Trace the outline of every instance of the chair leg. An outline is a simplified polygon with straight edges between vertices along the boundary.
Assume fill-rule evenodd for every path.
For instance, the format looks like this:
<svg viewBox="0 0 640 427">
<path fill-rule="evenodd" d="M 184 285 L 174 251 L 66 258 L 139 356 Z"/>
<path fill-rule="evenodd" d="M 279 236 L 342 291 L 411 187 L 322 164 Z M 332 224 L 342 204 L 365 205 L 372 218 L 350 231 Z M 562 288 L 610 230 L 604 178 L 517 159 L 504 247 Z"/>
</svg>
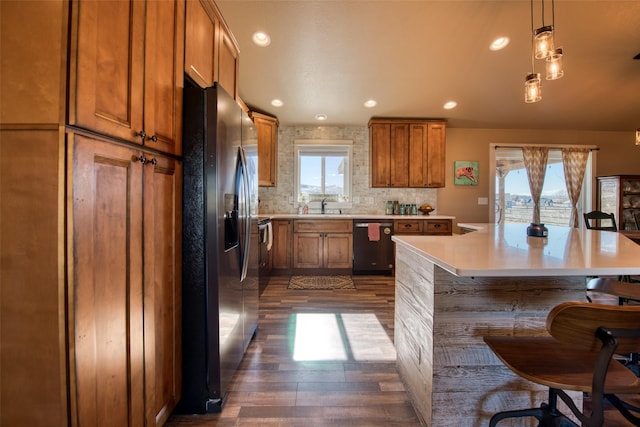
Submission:
<svg viewBox="0 0 640 427">
<path fill-rule="evenodd" d="M 549 388 L 549 403 L 542 403 L 539 408 L 532 408 L 519 410 L 505 411 L 497 413 L 491 418 L 489 426 L 495 427 L 499 421 L 510 418 L 535 417 L 539 422 L 538 427 L 580 427 L 574 422 L 563 414 L 557 409 L 558 394 L 556 390 Z"/>
<path fill-rule="evenodd" d="M 506 411 L 497 413 L 492 416 L 489 426 L 491 427 L 495 427 L 500 420 L 511 418 L 530 417 L 534 417 L 540 421 L 543 417 L 544 409 L 542 408 L 529 408 L 529 409 Z"/>
<path fill-rule="evenodd" d="M 616 395 L 608 394 L 604 396 L 625 418 L 636 426 L 640 426 L 640 418 L 630 413 L 633 412 L 640 414 L 640 407 L 637 407 L 619 399 Z"/>
</svg>

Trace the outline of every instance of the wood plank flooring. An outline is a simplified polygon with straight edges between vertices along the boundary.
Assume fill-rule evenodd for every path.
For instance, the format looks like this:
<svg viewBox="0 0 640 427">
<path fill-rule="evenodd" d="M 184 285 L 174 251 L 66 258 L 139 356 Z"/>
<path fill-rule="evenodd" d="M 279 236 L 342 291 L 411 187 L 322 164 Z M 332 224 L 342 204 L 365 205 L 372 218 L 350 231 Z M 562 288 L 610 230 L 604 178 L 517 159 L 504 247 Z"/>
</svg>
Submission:
<svg viewBox="0 0 640 427">
<path fill-rule="evenodd" d="M 374 276 L 353 276 L 357 290 L 287 290 L 288 276 L 273 276 L 261 297 L 258 331 L 233 381 L 227 401 L 221 414 L 191 415 L 173 415 L 167 422 L 167 427 L 190 426 L 277 426 L 281 427 L 346 426 L 388 426 L 419 427 L 420 423 L 395 369 L 395 350 L 393 346 L 394 296 L 394 282 L 392 277 Z"/>
<path fill-rule="evenodd" d="M 375 276 L 353 276 L 357 290 L 287 290 L 288 276 L 273 276 L 261 297 L 258 331 L 232 383 L 230 392 L 222 413 L 199 415 L 171 415 L 166 427 L 209 427 L 246 426 L 281 427 L 386 426 L 417 427 L 421 425 L 395 369 L 395 351 L 393 346 L 394 282 L 393 277 Z M 630 426 L 615 410 L 607 411 L 605 427 Z"/>
</svg>

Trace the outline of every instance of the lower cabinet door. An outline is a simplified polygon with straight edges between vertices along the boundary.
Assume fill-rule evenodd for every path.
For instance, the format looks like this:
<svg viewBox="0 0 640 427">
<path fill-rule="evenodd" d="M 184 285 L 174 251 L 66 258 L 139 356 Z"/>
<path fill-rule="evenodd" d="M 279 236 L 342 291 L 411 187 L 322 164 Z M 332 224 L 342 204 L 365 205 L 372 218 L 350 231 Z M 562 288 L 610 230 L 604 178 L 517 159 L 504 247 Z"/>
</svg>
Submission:
<svg viewBox="0 0 640 427">
<path fill-rule="evenodd" d="M 352 253 L 353 255 L 352 243 L 353 239 L 352 234 L 342 233 L 329 233 L 325 235 L 324 244 L 324 251 L 325 267 L 330 269 L 335 268 L 352 268 Z"/>
<path fill-rule="evenodd" d="M 69 188 L 72 199 L 70 222 L 72 259 L 70 276 L 69 299 L 70 356 L 72 384 L 71 408 L 79 426 L 141 426 L 145 425 L 144 396 L 144 356 L 142 260 L 142 163 L 136 160 L 136 152 L 131 149 L 80 135 L 70 135 L 69 163 L 72 167 Z"/>
<path fill-rule="evenodd" d="M 294 233 L 293 255 L 294 263 L 294 268 L 323 268 L 323 234 L 319 233 Z"/>
<path fill-rule="evenodd" d="M 144 185 L 143 204 L 144 285 L 145 375 L 147 426 L 163 425 L 175 407 L 180 397 L 181 385 L 181 366 L 177 363 L 180 359 L 181 307 L 180 265 L 181 243 L 180 235 L 181 229 L 181 163 L 168 157 L 147 154 L 143 172 Z"/>
</svg>

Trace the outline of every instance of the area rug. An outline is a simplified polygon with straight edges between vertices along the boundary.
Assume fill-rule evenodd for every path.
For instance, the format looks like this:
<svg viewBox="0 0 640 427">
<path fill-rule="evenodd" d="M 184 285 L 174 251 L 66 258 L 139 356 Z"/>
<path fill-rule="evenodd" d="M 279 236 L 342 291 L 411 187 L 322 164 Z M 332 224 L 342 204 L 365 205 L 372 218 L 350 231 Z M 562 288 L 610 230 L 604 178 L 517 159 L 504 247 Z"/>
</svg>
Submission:
<svg viewBox="0 0 640 427">
<path fill-rule="evenodd" d="M 333 276 L 301 276 L 295 275 L 290 277 L 288 289 L 323 289 L 327 290 L 334 289 L 355 289 L 355 286 L 350 276 L 341 276 L 337 275 Z"/>
</svg>

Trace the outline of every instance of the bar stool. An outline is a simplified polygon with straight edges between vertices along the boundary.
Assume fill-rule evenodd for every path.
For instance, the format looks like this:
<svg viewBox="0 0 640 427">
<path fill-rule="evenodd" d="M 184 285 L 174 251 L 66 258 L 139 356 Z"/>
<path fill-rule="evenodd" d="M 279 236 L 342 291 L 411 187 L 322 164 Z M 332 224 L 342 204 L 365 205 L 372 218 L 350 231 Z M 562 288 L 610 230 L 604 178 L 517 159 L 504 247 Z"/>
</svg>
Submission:
<svg viewBox="0 0 640 427">
<path fill-rule="evenodd" d="M 509 418 L 534 417 L 539 421 L 539 426 L 573 426 L 598 427 L 604 424 L 604 403 L 605 399 L 618 409 L 623 416 L 635 425 L 640 425 L 640 409 L 621 400 L 617 395 L 640 392 L 640 378 L 613 357 L 615 353 L 631 353 L 640 351 L 640 306 L 595 304 L 586 302 L 564 302 L 554 307 L 548 315 L 546 323 L 549 336 L 487 336 L 483 339 L 499 359 L 515 374 L 528 380 L 549 387 L 549 400 L 538 407 L 500 412 L 492 417 L 489 426 L 495 427 L 499 421 Z M 587 415 L 580 410 L 566 391 L 585 392 L 591 394 L 592 404 L 591 413 Z M 581 424 L 577 424 L 557 408 L 558 397 L 564 402 Z"/>
</svg>

